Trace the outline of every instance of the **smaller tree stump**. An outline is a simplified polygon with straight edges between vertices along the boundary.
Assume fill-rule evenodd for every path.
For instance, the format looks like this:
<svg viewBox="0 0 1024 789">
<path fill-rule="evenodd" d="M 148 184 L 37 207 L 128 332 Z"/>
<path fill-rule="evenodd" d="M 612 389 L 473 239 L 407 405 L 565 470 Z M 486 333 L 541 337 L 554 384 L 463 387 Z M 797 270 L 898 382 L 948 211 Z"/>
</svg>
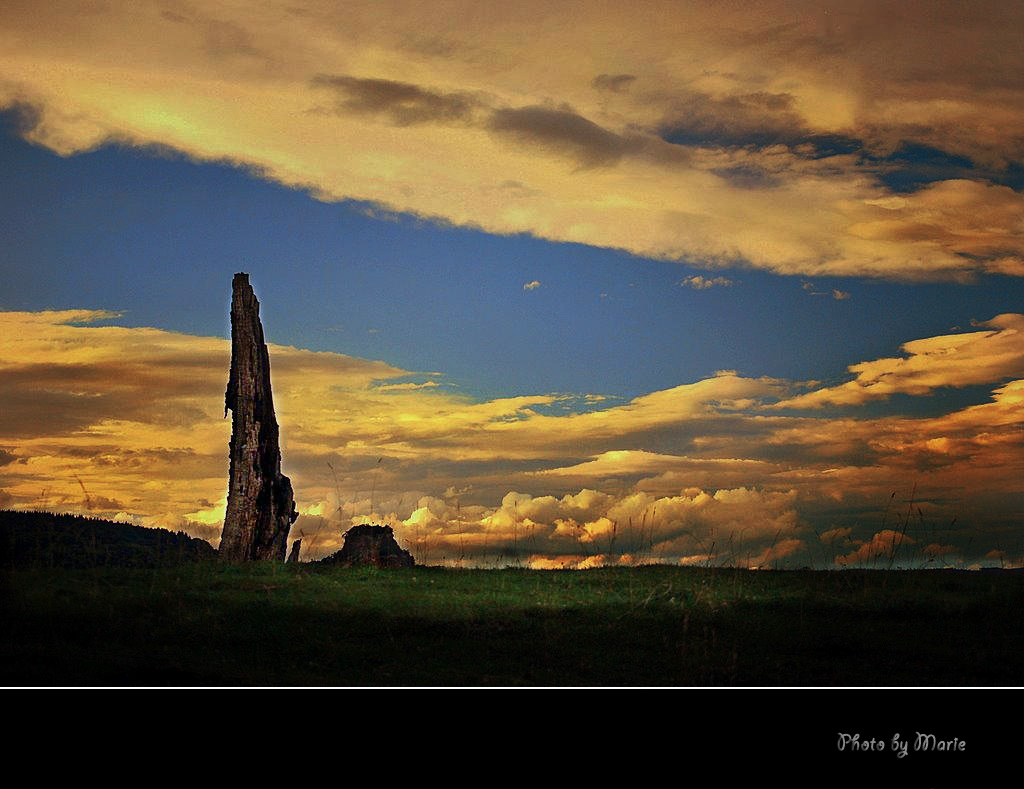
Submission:
<svg viewBox="0 0 1024 789">
<path fill-rule="evenodd" d="M 345 542 L 341 550 L 321 560 L 324 563 L 345 566 L 372 566 L 382 568 L 403 568 L 416 566 L 411 554 L 400 547 L 395 539 L 392 527 L 368 524 L 362 524 L 351 528 L 344 533 Z"/>
</svg>

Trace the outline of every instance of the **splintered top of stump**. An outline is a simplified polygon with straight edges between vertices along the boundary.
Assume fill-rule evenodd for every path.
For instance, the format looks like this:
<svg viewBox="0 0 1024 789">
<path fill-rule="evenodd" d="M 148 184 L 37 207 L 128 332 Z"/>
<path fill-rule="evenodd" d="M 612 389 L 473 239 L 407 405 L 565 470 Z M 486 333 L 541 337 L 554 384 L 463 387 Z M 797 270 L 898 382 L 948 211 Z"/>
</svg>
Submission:
<svg viewBox="0 0 1024 789">
<path fill-rule="evenodd" d="M 258 301 L 255 296 L 254 292 L 250 283 L 248 274 L 244 272 L 239 272 L 234 275 L 232 282 L 232 287 L 233 299 L 237 299 L 240 295 L 243 299 L 255 301 L 258 308 Z"/>
</svg>

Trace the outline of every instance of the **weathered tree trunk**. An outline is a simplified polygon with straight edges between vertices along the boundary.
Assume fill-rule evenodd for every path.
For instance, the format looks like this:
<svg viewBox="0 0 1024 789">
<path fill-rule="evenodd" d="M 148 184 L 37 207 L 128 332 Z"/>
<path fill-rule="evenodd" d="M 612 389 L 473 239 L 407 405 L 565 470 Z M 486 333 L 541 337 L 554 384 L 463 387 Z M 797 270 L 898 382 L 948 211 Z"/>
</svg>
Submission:
<svg viewBox="0 0 1024 789">
<path fill-rule="evenodd" d="M 284 561 L 290 527 L 297 516 L 290 479 L 281 474 L 279 430 L 274 411 L 271 391 L 269 357 L 259 317 L 259 305 L 245 272 L 234 275 L 231 313 L 232 351 L 230 374 L 225 397 L 225 412 L 232 410 L 232 426 L 228 502 L 219 550 L 221 558 L 235 562 L 266 559 Z"/>
</svg>

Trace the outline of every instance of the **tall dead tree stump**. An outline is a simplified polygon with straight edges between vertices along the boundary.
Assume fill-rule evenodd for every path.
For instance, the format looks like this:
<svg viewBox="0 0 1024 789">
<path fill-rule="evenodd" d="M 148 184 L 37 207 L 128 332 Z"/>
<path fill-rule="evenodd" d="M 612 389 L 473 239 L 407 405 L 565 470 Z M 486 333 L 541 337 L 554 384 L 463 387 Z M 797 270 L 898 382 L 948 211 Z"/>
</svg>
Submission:
<svg viewBox="0 0 1024 789">
<path fill-rule="evenodd" d="M 259 305 L 246 273 L 238 273 L 233 277 L 231 314 L 232 348 L 230 372 L 225 398 L 225 417 L 232 410 L 232 426 L 228 500 L 219 552 L 222 559 L 235 562 L 269 559 L 283 561 L 285 557 L 288 533 L 297 516 L 290 479 L 282 474 L 278 424 L 275 415 L 271 390 L 269 356 L 259 316 Z"/>
</svg>

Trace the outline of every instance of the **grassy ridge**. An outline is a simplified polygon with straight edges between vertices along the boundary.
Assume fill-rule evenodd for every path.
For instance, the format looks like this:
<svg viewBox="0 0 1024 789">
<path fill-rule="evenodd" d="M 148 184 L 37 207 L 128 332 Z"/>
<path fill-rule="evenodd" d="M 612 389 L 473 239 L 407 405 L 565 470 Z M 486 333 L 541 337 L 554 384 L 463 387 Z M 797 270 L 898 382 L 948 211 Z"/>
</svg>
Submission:
<svg viewBox="0 0 1024 789">
<path fill-rule="evenodd" d="M 7 685 L 172 685 L 451 686 L 838 685 L 1020 685 L 1024 676 L 1024 574 L 951 571 L 752 571 L 705 568 L 653 567 L 564 571 L 419 569 L 386 571 L 262 563 L 240 566 L 198 562 L 162 568 L 25 569 L 6 573 L 0 683 Z"/>
</svg>

